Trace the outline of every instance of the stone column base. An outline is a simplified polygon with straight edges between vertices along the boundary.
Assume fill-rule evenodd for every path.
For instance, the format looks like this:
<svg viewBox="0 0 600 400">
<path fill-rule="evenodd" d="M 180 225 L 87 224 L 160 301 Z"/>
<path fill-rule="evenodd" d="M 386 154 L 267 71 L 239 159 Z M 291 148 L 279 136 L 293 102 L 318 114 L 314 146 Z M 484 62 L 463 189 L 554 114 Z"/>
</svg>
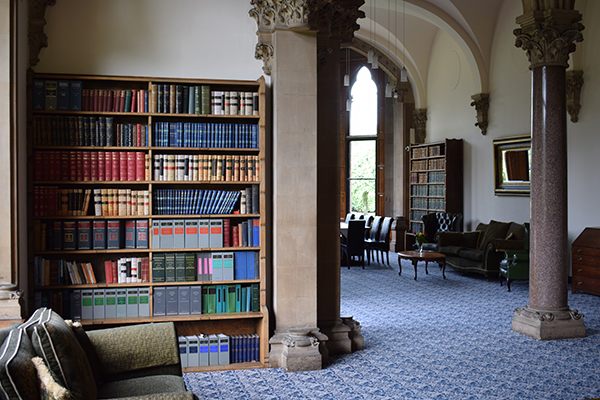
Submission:
<svg viewBox="0 0 600 400">
<path fill-rule="evenodd" d="M 328 338 L 326 345 L 329 354 L 335 355 L 336 354 L 348 354 L 352 352 L 352 344 L 349 336 L 351 329 L 339 319 L 338 320 L 328 321 L 318 321 L 319 327 L 321 330 Z"/>
<path fill-rule="evenodd" d="M 524 306 L 519 309 L 514 310 L 514 317 L 512 321 L 512 330 L 538 340 L 549 340 L 575 338 L 586 337 L 586 328 L 583 322 L 584 314 L 579 314 L 577 310 L 570 310 L 569 308 L 551 309 L 544 309 L 527 306 Z"/>
<path fill-rule="evenodd" d="M 270 367 L 281 368 L 288 372 L 318 370 L 322 369 L 323 357 L 319 349 L 327 350 L 325 343 L 328 337 L 322 333 L 316 328 L 303 328 L 280 331 L 276 330 L 274 335 L 270 340 L 271 348 L 269 356 L 269 363 Z"/>
<path fill-rule="evenodd" d="M 360 322 L 353 320 L 353 316 L 347 315 L 340 315 L 341 319 L 344 324 L 350 328 L 350 331 L 348 335 L 351 342 L 351 350 L 352 352 L 364 349 L 364 338 L 362 335 Z"/>
</svg>

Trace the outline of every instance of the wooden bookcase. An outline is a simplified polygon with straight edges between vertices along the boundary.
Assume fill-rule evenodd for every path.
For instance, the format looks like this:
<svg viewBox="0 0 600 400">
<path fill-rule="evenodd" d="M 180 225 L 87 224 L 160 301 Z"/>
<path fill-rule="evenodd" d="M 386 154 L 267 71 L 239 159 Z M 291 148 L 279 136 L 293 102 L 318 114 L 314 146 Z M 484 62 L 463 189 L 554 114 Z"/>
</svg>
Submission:
<svg viewBox="0 0 600 400">
<path fill-rule="evenodd" d="M 409 230 L 410 234 L 423 232 L 422 216 L 429 213 L 440 212 L 463 213 L 463 139 L 447 139 L 440 142 L 414 145 L 410 146 L 409 196 Z"/>
<path fill-rule="evenodd" d="M 28 77 L 28 277 L 29 315 L 39 306 L 49 306 L 67 318 L 77 318 L 79 302 L 90 305 L 78 295 L 104 289 L 107 294 L 120 289 L 145 288 L 148 292 L 147 315 L 134 317 L 102 318 L 80 318 L 87 329 L 138 323 L 174 321 L 178 336 L 204 334 L 259 335 L 259 356 L 257 361 L 205 367 L 184 368 L 185 372 L 224 369 L 260 368 L 268 366 L 268 311 L 266 306 L 265 195 L 265 81 L 262 77 L 255 81 L 38 74 L 30 73 Z M 154 270 L 160 255 L 228 253 L 237 251 L 251 252 L 255 258 L 258 278 L 238 280 L 197 280 L 155 282 Z M 254 287 L 254 301 L 258 295 L 258 306 L 252 311 L 170 315 L 154 315 L 154 297 L 158 288 L 190 287 L 197 291 L 212 285 Z M 233 247 L 233 237 L 220 246 L 200 245 L 181 248 L 156 248 L 153 238 L 153 225 L 171 221 L 223 221 L 231 233 L 238 224 L 252 220 L 252 236 L 258 234 L 259 241 Z M 192 109 L 183 105 L 185 100 L 189 102 L 189 86 L 219 95 L 216 101 L 225 100 L 225 93 L 252 93 L 252 107 L 233 115 L 229 105 L 229 115 L 215 114 L 211 107 Z M 105 262 L 133 257 L 148 259 L 148 267 L 129 283 L 106 283 Z M 200 159 L 211 157 L 215 162 L 200 162 L 197 180 L 163 180 L 153 170 L 160 167 L 160 155 L 171 168 L 170 156 L 186 155 L 189 163 L 175 164 L 193 177 L 194 156 Z M 118 248 L 110 249 L 99 244 L 96 249 L 93 224 L 117 220 L 121 239 Z M 57 260 L 91 263 L 96 283 L 72 285 L 66 267 Z M 54 231 L 54 225 L 67 228 L 71 221 L 85 233 L 87 220 L 92 225 L 89 250 L 84 237 L 75 236 L 75 249 L 64 250 L 70 237 L 64 231 Z M 222 194 L 223 208 L 198 212 L 199 197 L 207 191 Z M 142 248 L 124 248 L 125 227 L 139 220 L 147 222 L 146 247 L 142 222 L 134 233 Z M 119 180 L 109 179 L 107 153 L 115 160 L 115 153 L 128 159 L 129 170 L 119 163 Z M 110 202 L 110 196 L 102 197 L 104 189 L 113 191 L 113 210 L 130 215 L 107 215 L 110 205 L 100 206 L 101 216 L 95 210 L 95 189 L 100 191 L 100 201 Z M 249 180 L 236 179 L 234 164 L 237 155 L 253 167 Z M 118 97 L 127 93 L 138 93 L 141 101 L 128 111 L 124 110 Z M 249 189 L 260 208 L 241 210 L 241 192 Z M 147 192 L 144 206 L 128 207 L 127 190 L 138 194 Z M 86 214 L 75 212 L 84 202 L 86 189 L 92 193 Z M 66 81 L 70 82 L 69 101 L 65 100 L 59 85 Z M 168 193 L 170 203 L 159 207 L 157 195 Z M 159 129 L 167 133 L 171 146 L 159 142 Z M 179 197 L 188 209 L 168 209 Z M 101 135 L 108 134 L 108 120 L 112 129 L 112 141 L 101 139 Z M 202 175 L 202 166 L 208 167 L 213 175 Z M 98 159 L 105 158 L 104 176 Z M 199 138 L 209 139 L 212 127 L 212 141 L 199 143 Z M 157 89 L 169 87 L 169 97 Z M 130 153 L 137 153 L 136 163 L 130 159 Z M 228 192 L 236 200 L 224 201 Z M 77 206 L 71 207 L 70 198 L 75 198 Z M 53 92 L 54 81 L 58 82 L 58 88 Z M 88 152 L 92 167 L 87 167 Z M 231 165 L 231 180 L 226 170 Z M 185 141 L 177 142 L 176 137 L 184 137 Z M 126 170 L 128 178 L 120 179 Z M 82 159 L 79 165 L 77 157 L 80 153 Z M 168 99 L 170 106 L 162 107 Z M 194 256 L 194 270 L 198 261 Z M 237 198 L 231 193 L 240 192 Z M 60 243 L 53 240 L 60 236 Z"/>
</svg>

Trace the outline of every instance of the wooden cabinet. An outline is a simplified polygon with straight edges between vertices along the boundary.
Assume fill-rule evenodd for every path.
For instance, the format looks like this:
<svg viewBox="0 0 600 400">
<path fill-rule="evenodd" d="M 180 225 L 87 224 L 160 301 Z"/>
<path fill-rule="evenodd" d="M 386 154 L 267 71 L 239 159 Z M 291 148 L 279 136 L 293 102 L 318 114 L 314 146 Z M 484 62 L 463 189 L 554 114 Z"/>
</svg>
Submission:
<svg viewBox="0 0 600 400">
<path fill-rule="evenodd" d="M 233 339 L 259 343 L 252 361 L 217 366 L 185 368 L 186 371 L 260 367 L 268 365 L 268 312 L 266 307 L 265 194 L 265 78 L 254 81 L 32 74 L 28 78 L 28 272 L 29 313 L 39 306 L 51 307 L 65 318 L 78 319 L 90 329 L 101 326 L 168 321 L 174 321 L 179 336 L 223 334 Z M 217 277 L 217 261 L 230 272 Z M 111 307 L 130 306 L 123 314 Z"/>
<path fill-rule="evenodd" d="M 410 146 L 410 154 L 409 191 L 410 196 L 409 213 L 410 219 L 409 232 L 414 233 L 423 232 L 422 216 L 434 212 L 440 212 L 463 213 L 463 139 L 447 139 L 439 142 L 415 145 Z"/>
<path fill-rule="evenodd" d="M 588 227 L 576 238 L 572 245 L 572 294 L 580 291 L 593 294 L 600 295 L 600 228 L 594 228 Z"/>
</svg>

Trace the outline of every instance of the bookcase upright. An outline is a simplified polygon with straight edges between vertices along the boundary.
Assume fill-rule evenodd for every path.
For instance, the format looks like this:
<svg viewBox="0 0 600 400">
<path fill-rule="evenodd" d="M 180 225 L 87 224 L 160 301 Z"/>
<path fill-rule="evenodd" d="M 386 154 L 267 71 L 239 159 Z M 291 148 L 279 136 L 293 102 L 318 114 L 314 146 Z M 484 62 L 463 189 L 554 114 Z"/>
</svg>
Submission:
<svg viewBox="0 0 600 400">
<path fill-rule="evenodd" d="M 409 176 L 410 198 L 409 210 L 410 222 L 408 235 L 411 236 L 415 233 L 423 232 L 423 226 L 422 215 L 438 212 L 463 213 L 463 139 L 447 139 L 443 141 L 410 146 L 410 169 Z"/>
<path fill-rule="evenodd" d="M 80 320 L 87 329 L 128 324 L 174 321 L 179 338 L 203 334 L 228 336 L 232 363 L 184 367 L 184 372 L 268 367 L 268 311 L 266 306 L 265 195 L 265 78 L 254 81 L 41 74 L 28 74 L 28 286 L 30 315 L 38 306 L 50 307 L 67 319 Z"/>
</svg>

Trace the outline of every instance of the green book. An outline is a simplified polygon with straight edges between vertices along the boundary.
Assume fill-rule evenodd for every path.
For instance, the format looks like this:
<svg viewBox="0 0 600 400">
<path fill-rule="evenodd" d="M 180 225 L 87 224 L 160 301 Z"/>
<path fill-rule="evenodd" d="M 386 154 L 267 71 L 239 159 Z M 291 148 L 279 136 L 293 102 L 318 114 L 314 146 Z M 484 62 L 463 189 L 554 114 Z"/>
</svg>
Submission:
<svg viewBox="0 0 600 400">
<path fill-rule="evenodd" d="M 201 285 L 201 290 L 202 314 L 204 314 L 208 313 L 208 286 L 204 285 L 202 287 Z"/>
<path fill-rule="evenodd" d="M 236 285 L 227 285 L 226 292 L 227 292 L 226 296 L 227 312 L 230 313 L 235 313 L 236 311 Z"/>
<path fill-rule="evenodd" d="M 194 281 L 196 281 L 196 271 L 195 266 L 196 264 L 195 253 L 185 253 L 185 281 L 189 282 Z"/>
<path fill-rule="evenodd" d="M 207 288 L 206 302 L 205 300 L 204 304 L 206 304 L 206 313 L 210 314 L 212 313 L 216 313 L 217 299 L 217 289 L 216 285 L 209 285 Z"/>
<path fill-rule="evenodd" d="M 176 282 L 175 263 L 175 253 L 165 253 L 165 282 Z"/>
<path fill-rule="evenodd" d="M 165 282 L 165 253 L 154 253 L 152 260 L 152 282 L 155 283 Z"/>
<path fill-rule="evenodd" d="M 125 98 L 125 102 L 124 111 L 126 112 L 130 112 L 131 110 L 132 94 L 132 90 L 126 90 Z"/>
<path fill-rule="evenodd" d="M 194 113 L 199 116 L 202 112 L 202 96 L 201 89 L 200 85 L 195 87 L 194 96 Z"/>
<path fill-rule="evenodd" d="M 211 113 L 211 95 L 210 86 L 206 85 L 202 85 L 201 88 L 201 114 L 206 115 L 210 115 Z"/>
<path fill-rule="evenodd" d="M 259 284 L 256 283 L 251 285 L 251 295 L 252 299 L 251 300 L 251 311 L 254 312 L 259 312 Z"/>
<path fill-rule="evenodd" d="M 184 253 L 175 253 L 175 281 L 178 282 L 185 282 L 186 280 L 186 254 Z"/>
</svg>

